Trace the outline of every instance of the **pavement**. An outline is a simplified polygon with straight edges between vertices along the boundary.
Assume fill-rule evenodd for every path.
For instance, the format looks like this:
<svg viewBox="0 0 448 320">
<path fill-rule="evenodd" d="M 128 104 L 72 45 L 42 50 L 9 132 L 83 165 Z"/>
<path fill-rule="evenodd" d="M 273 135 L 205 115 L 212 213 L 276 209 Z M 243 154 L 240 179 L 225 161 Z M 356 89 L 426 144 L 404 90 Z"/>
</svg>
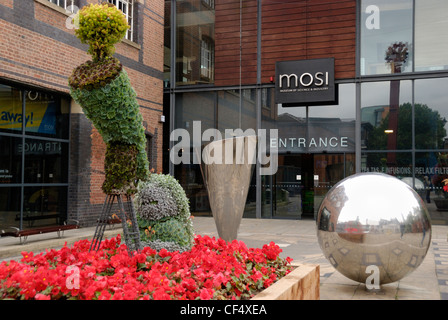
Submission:
<svg viewBox="0 0 448 320">
<path fill-rule="evenodd" d="M 393 283 L 382 285 L 380 290 L 367 290 L 365 284 L 360 284 L 345 277 L 336 270 L 323 255 L 317 240 L 315 221 L 311 219 L 294 220 L 274 219 L 243 219 L 239 229 L 238 240 L 245 242 L 248 247 L 261 247 L 265 244 L 273 241 L 282 248 L 281 257 L 291 257 L 295 263 L 304 264 L 320 264 L 320 300 L 448 300 L 448 225 L 432 225 L 431 245 L 423 262 L 416 270 L 399 281 Z M 0 238 L 0 260 L 20 259 L 22 251 L 35 253 L 44 251 L 50 248 L 59 248 L 65 244 L 70 245 L 79 240 L 93 238 L 95 227 L 66 230 L 61 238 L 57 237 L 56 233 L 30 236 L 25 244 L 20 244 L 19 239 L 10 237 Z M 196 234 L 218 237 L 213 217 L 199 217 L 195 216 L 193 223 Z M 113 229 L 106 229 L 105 237 L 113 237 L 122 232 L 121 228 L 117 226 Z"/>
</svg>

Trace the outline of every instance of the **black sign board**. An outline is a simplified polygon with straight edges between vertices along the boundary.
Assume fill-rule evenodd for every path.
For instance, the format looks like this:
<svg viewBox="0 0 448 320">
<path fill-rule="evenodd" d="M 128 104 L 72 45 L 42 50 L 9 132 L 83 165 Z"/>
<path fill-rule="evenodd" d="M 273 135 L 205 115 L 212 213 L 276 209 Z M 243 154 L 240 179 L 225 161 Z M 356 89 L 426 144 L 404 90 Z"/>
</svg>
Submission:
<svg viewBox="0 0 448 320">
<path fill-rule="evenodd" d="M 318 105 L 333 105 L 338 103 L 338 96 L 337 89 L 334 78 L 334 58 L 276 62 L 275 95 L 275 103 L 282 104 L 283 107 L 307 106 Z"/>
</svg>

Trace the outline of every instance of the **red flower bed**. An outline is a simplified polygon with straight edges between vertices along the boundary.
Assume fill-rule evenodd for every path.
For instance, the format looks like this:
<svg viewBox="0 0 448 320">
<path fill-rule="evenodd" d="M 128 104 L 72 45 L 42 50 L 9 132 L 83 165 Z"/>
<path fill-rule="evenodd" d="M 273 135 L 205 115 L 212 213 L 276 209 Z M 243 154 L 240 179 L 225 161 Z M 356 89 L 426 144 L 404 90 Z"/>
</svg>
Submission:
<svg viewBox="0 0 448 320">
<path fill-rule="evenodd" d="M 90 240 L 77 241 L 72 247 L 65 246 L 58 250 L 54 249 L 35 255 L 31 252 L 22 252 L 23 257 L 20 262 L 12 260 L 0 263 L 0 299 L 78 299 L 82 300 L 105 299 L 133 300 L 138 299 L 248 299 L 277 280 L 290 272 L 290 258 L 283 259 L 278 256 L 282 250 L 272 242 L 262 248 L 247 248 L 243 242 L 234 240 L 230 242 L 205 236 L 196 236 L 193 248 L 183 253 L 167 251 L 163 249 L 158 252 L 150 248 L 145 248 L 130 258 L 126 247 L 118 236 L 102 242 L 100 250 L 89 252 Z"/>
</svg>

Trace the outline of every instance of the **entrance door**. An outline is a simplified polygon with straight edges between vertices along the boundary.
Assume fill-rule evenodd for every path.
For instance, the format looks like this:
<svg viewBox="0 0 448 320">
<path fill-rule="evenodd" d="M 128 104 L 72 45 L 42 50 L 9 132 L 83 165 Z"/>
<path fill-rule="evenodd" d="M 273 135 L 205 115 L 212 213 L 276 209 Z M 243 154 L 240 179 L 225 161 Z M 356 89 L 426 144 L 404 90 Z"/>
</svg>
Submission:
<svg viewBox="0 0 448 320">
<path fill-rule="evenodd" d="M 263 204 L 262 217 L 298 219 L 307 218 L 315 218 L 319 205 L 330 188 L 345 177 L 355 173 L 354 162 L 355 164 L 355 154 L 334 154 L 322 153 L 320 154 L 289 154 L 279 155 L 279 164 L 277 173 L 272 176 L 265 176 L 264 179 L 262 197 Z"/>
</svg>

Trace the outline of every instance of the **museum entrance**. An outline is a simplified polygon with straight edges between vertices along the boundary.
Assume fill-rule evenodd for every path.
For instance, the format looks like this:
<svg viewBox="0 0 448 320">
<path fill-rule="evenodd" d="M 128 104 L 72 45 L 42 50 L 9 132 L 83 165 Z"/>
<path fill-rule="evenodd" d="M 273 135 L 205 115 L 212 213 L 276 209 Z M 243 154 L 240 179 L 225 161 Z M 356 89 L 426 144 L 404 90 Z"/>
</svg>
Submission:
<svg viewBox="0 0 448 320">
<path fill-rule="evenodd" d="M 339 181 L 348 176 L 355 173 L 355 153 L 302 153 L 300 154 L 280 154 L 278 157 L 278 170 L 276 174 L 272 176 L 263 176 L 262 193 L 262 216 L 263 218 L 314 219 L 320 204 L 326 194 L 331 187 Z"/>
</svg>

